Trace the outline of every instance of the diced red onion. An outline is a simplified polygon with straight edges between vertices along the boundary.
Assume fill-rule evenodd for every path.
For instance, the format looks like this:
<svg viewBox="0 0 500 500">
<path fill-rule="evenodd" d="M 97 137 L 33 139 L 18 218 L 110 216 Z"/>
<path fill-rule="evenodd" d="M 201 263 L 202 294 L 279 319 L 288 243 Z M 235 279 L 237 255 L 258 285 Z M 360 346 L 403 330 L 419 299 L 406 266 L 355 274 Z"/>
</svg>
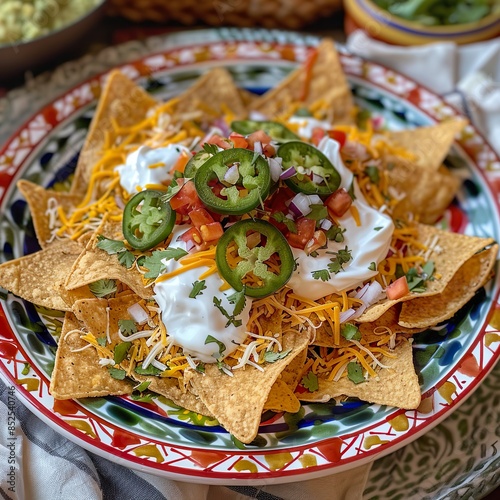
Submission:
<svg viewBox="0 0 500 500">
<path fill-rule="evenodd" d="M 324 219 L 320 222 L 320 226 L 323 230 L 327 231 L 332 227 L 333 223 L 328 219 Z"/>
<path fill-rule="evenodd" d="M 149 315 L 139 303 L 135 303 L 127 309 L 128 312 L 134 321 L 136 323 L 140 325 L 144 324 L 148 321 L 149 317 Z"/>
<path fill-rule="evenodd" d="M 361 299 L 362 299 L 364 295 L 368 289 L 370 284 L 368 283 L 367 282 L 354 296 L 354 298 Z"/>
<path fill-rule="evenodd" d="M 281 158 L 279 158 L 279 162 L 277 158 L 268 158 L 268 162 L 270 170 L 271 176 L 273 182 L 277 182 L 280 178 L 282 169 L 281 164 Z"/>
<path fill-rule="evenodd" d="M 317 205 L 321 205 L 324 203 L 318 195 L 307 195 L 309 202 L 310 205 L 314 204 Z"/>
<path fill-rule="evenodd" d="M 369 286 L 366 292 L 363 297 L 363 302 L 367 304 L 367 307 L 379 301 L 383 292 L 382 287 L 378 281 L 373 281 Z"/>
<path fill-rule="evenodd" d="M 309 200 L 307 196 L 302 193 L 297 193 L 290 203 L 289 206 L 289 210 L 297 217 L 304 216 L 311 212 Z"/>
<path fill-rule="evenodd" d="M 315 184 L 320 184 L 324 181 L 324 177 L 317 174 L 313 172 L 313 174 L 312 179 Z"/>
<path fill-rule="evenodd" d="M 292 166 L 290 167 L 281 173 L 280 178 L 281 180 L 285 180 L 290 178 L 297 174 L 296 167 Z"/>
<path fill-rule="evenodd" d="M 263 152 L 262 143 L 259 141 L 255 141 L 254 146 L 254 152 L 258 153 L 262 153 Z"/>
<path fill-rule="evenodd" d="M 238 165 L 234 164 L 230 167 L 229 167 L 224 176 L 224 181 L 228 182 L 230 184 L 235 185 L 238 180 L 240 175 L 238 167 Z"/>
<path fill-rule="evenodd" d="M 231 131 L 227 124 L 226 123 L 222 118 L 217 118 L 219 119 L 214 120 L 214 125 L 220 129 L 222 133 L 221 135 L 224 137 L 228 137 L 230 135 Z"/>
<path fill-rule="evenodd" d="M 340 322 L 343 323 L 347 321 L 353 317 L 355 315 L 356 311 L 352 308 L 351 308 L 340 313 Z"/>
</svg>

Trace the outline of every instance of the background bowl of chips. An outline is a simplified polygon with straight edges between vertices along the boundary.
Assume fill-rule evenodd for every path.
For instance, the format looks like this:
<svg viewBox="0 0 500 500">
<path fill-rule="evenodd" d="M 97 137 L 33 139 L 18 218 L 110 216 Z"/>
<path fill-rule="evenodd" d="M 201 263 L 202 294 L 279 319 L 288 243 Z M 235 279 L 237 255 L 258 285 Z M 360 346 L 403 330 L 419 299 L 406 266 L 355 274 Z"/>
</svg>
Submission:
<svg viewBox="0 0 500 500">
<path fill-rule="evenodd" d="M 449 41 L 461 44 L 476 42 L 497 36 L 500 32 L 500 11 L 496 10 L 476 21 L 461 24 L 439 25 L 432 25 L 428 26 L 415 21 L 411 21 L 398 17 L 383 9 L 371 0 L 344 0 L 345 14 L 345 29 L 348 34 L 356 29 L 361 28 L 374 38 L 391 43 L 401 45 L 412 45 L 443 41 Z"/>
<path fill-rule="evenodd" d="M 0 83 L 6 83 L 10 80 L 21 76 L 26 71 L 40 68 L 49 61 L 52 63 L 67 52 L 74 48 L 83 37 L 90 32 L 103 16 L 105 9 L 106 0 L 89 0 L 85 3 L 76 5 L 73 1 L 62 4 L 55 2 L 49 2 L 37 9 L 33 8 L 27 12 L 22 10 L 23 2 L 2 2 L 2 9 L 6 9 L 8 4 L 16 4 L 20 6 L 17 10 L 12 9 L 0 15 L 0 30 L 2 35 L 0 39 Z M 86 9 L 81 13 L 81 8 Z M 80 10 L 75 9 L 79 6 Z"/>
</svg>

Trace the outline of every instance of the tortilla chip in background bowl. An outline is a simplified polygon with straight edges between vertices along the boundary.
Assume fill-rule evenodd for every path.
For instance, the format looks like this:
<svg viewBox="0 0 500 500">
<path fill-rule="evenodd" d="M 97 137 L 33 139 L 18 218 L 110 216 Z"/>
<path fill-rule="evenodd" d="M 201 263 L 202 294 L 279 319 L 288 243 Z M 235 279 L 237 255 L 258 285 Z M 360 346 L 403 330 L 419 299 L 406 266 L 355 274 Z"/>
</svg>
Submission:
<svg viewBox="0 0 500 500">
<path fill-rule="evenodd" d="M 325 432 L 329 432 L 328 431 L 329 422 L 325 422 L 324 425 L 320 426 L 324 429 L 325 429 Z M 221 441 L 218 441 L 219 445 L 220 443 L 223 450 L 226 445 L 230 446 L 232 444 L 225 442 L 222 446 Z M 266 429 L 266 427 L 263 427 L 263 432 L 265 435 Z M 336 431 L 332 429 L 331 432 L 331 436 Z M 125 428 L 127 424 L 123 424 Z M 368 419 L 372 417 L 368 416 Z M 151 460 L 149 461 L 153 461 L 155 460 Z M 297 461 L 294 462 L 297 463 Z M 294 457 L 295 459 L 295 454 Z"/>
</svg>

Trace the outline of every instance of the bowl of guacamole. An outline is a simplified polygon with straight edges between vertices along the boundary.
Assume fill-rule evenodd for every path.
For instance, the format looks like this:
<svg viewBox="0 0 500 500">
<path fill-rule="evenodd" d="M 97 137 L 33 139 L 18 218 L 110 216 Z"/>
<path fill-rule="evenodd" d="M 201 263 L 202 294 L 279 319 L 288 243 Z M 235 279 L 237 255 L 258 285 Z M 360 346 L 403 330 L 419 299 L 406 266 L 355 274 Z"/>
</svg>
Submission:
<svg viewBox="0 0 500 500">
<path fill-rule="evenodd" d="M 60 55 L 74 47 L 83 36 L 89 33 L 104 13 L 105 0 L 0 0 L 0 83 L 8 83 L 12 79 L 18 77 L 27 71 L 36 70 L 48 62 L 57 60 Z"/>
</svg>

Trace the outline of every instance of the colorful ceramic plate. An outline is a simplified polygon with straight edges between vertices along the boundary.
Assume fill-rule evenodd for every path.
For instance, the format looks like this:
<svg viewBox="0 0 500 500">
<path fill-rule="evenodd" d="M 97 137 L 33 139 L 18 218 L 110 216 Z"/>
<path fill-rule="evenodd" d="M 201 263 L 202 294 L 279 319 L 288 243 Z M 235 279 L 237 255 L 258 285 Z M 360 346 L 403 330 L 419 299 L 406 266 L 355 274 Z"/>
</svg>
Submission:
<svg viewBox="0 0 500 500">
<path fill-rule="evenodd" d="M 305 404 L 297 414 L 264 414 L 259 435 L 252 445 L 241 447 L 213 420 L 184 410 L 159 397 L 145 403 L 117 397 L 55 402 L 47 390 L 63 314 L 38 307 L 5 293 L 0 307 L 0 368 L 9 384 L 17 386 L 17 393 L 40 418 L 73 441 L 94 452 L 122 464 L 164 476 L 196 482 L 242 484 L 260 482 L 274 483 L 308 479 L 348 469 L 388 454 L 419 437 L 453 412 L 487 375 L 500 355 L 497 314 L 498 281 L 489 283 L 451 322 L 415 336 L 415 359 L 424 398 L 418 411 L 407 411 L 351 400 L 341 404 Z M 14 183 L 21 177 L 59 189 L 73 169 L 93 113 L 104 74 L 76 86 L 39 111 L 13 135 L 0 152 L 1 249 L 3 261 L 37 250 L 29 213 Z M 296 64 L 304 61 L 316 38 L 247 31 L 245 36 L 224 30 L 196 33 L 197 40 L 186 34 L 171 38 L 168 48 L 121 67 L 123 71 L 163 99 L 184 89 L 201 72 L 210 66 L 223 65 L 231 71 L 239 85 L 260 93 L 282 79 Z M 432 93 L 399 74 L 344 53 L 341 59 L 359 105 L 371 112 L 384 127 L 397 128 L 429 124 L 458 113 Z M 457 231 L 499 239 L 499 213 L 497 197 L 500 161 L 475 128 L 468 126 L 449 159 L 450 165 L 464 180 L 460 196 L 439 224 Z"/>
</svg>

